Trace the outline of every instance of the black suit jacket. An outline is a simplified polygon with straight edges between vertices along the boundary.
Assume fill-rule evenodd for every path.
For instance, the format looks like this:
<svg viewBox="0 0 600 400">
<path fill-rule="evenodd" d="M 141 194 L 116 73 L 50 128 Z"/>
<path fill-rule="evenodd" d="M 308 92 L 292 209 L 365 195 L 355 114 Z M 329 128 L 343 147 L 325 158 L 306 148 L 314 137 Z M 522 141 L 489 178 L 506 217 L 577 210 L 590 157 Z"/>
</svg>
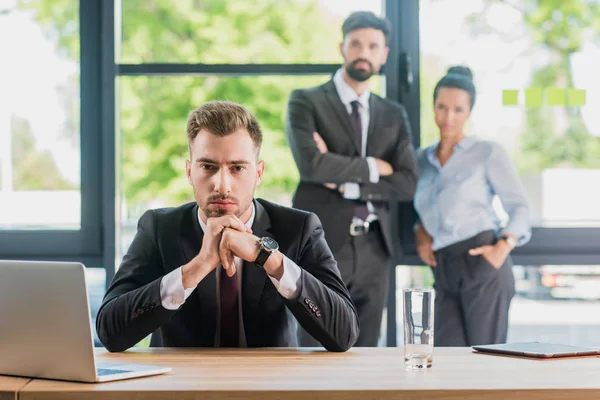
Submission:
<svg viewBox="0 0 600 400">
<path fill-rule="evenodd" d="M 109 351 L 124 351 L 152 333 L 151 346 L 164 347 L 214 347 L 217 318 L 216 269 L 202 280 L 179 310 L 168 310 L 161 305 L 160 282 L 163 276 L 188 262 L 199 253 L 203 236 L 197 217 L 198 207 L 194 202 L 178 207 L 147 211 L 139 220 L 137 233 L 105 296 L 97 317 L 97 328 L 99 339 Z M 300 293 L 296 299 L 286 300 L 279 294 L 263 269 L 252 263 L 244 263 L 242 275 L 242 305 L 247 347 L 284 347 L 297 345 L 294 316 L 300 325 L 327 349 L 333 351 L 346 351 L 356 342 L 359 330 L 357 314 L 325 239 L 320 222 L 314 214 L 280 206 L 263 200 L 255 200 L 256 215 L 252 228 L 254 235 L 272 237 L 279 243 L 280 251 L 302 268 L 299 285 Z"/>
<path fill-rule="evenodd" d="M 336 90 L 333 80 L 321 86 L 293 91 L 289 101 L 286 128 L 290 146 L 301 176 L 293 201 L 293 207 L 315 212 L 322 221 L 328 243 L 334 252 L 347 240 L 356 202 L 345 198 L 338 192 L 324 187 L 323 183 L 336 183 L 357 182 L 360 186 L 360 201 L 372 201 L 379 218 L 384 238 L 390 254 L 394 253 L 389 215 L 391 201 L 412 201 L 417 181 L 417 169 L 407 115 L 402 105 L 372 94 L 369 101 L 370 118 L 366 150 L 366 154 L 389 162 L 395 171 L 391 176 L 381 177 L 377 184 L 369 182 L 369 170 L 367 161 L 361 157 L 361 147 L 350 117 Z M 316 130 L 328 146 L 329 152 L 321 155 L 311 135 Z"/>
</svg>

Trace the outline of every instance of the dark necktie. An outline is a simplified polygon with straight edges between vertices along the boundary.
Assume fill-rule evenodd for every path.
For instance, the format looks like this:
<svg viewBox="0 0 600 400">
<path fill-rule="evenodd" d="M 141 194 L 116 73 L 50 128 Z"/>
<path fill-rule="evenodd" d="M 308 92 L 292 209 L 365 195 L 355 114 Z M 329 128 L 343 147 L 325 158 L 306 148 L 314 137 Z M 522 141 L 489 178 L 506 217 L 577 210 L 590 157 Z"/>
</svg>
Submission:
<svg viewBox="0 0 600 400">
<path fill-rule="evenodd" d="M 351 116 L 356 135 L 358 136 L 358 140 L 359 146 L 362 150 L 362 125 L 361 116 L 359 111 L 360 103 L 356 100 L 351 102 L 352 111 Z M 369 214 L 366 204 L 362 203 L 358 203 L 355 208 L 354 216 L 359 218 L 365 221 Z"/>
<path fill-rule="evenodd" d="M 230 278 L 224 269 L 221 269 L 220 280 L 220 347 L 239 347 L 239 299 L 238 295 L 239 289 L 238 277 L 237 272 Z"/>
</svg>

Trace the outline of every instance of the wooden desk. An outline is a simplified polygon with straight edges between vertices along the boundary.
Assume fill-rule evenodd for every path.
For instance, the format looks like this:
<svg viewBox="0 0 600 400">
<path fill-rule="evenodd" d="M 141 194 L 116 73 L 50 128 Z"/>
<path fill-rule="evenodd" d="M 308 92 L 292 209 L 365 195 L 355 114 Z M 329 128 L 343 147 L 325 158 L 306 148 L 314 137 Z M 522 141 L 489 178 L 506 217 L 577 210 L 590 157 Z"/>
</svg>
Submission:
<svg viewBox="0 0 600 400">
<path fill-rule="evenodd" d="M 478 399 L 484 397 L 488 399 L 600 399 L 600 357 L 544 361 L 475 354 L 468 348 L 439 348 L 434 350 L 433 368 L 425 371 L 408 371 L 403 368 L 403 350 L 399 348 L 355 348 L 346 353 L 330 353 L 305 349 L 235 350 L 203 349 L 138 349 L 116 354 L 98 351 L 100 361 L 154 364 L 172 366 L 172 374 L 99 384 L 83 384 L 34 379 L 19 392 L 20 400 L 63 399 L 252 399 L 371 399 Z"/>
<path fill-rule="evenodd" d="M 0 376 L 0 400 L 17 400 L 17 394 L 21 388 L 25 386 L 30 380 L 29 378 L 23 378 L 4 376 Z"/>
</svg>

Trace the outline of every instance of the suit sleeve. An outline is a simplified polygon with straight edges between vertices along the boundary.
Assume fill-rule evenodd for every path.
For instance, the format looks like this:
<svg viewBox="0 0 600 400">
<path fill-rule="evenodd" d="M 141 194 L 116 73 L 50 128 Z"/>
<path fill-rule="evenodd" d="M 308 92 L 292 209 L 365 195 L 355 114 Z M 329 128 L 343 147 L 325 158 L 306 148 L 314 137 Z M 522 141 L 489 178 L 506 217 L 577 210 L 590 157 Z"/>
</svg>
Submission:
<svg viewBox="0 0 600 400">
<path fill-rule="evenodd" d="M 324 154 L 320 153 L 313 139 L 313 132 L 317 132 L 315 117 L 316 113 L 315 106 L 302 90 L 294 90 L 291 95 L 288 106 L 286 122 L 286 130 L 291 150 L 300 173 L 301 179 L 306 182 L 323 183 L 341 183 L 352 182 L 361 183 L 369 181 L 369 167 L 367 161 L 360 157 L 346 156 L 329 152 Z"/>
<path fill-rule="evenodd" d="M 323 229 L 319 220 L 315 214 L 309 214 L 304 223 L 302 241 L 299 247 L 299 255 L 296 264 L 302 268 L 299 285 L 299 295 L 294 299 L 286 300 L 286 304 L 300 324 L 309 334 L 323 345 L 327 350 L 341 352 L 348 350 L 356 342 L 359 332 L 359 325 L 357 312 L 347 289 L 340 276 L 337 264 L 326 242 Z"/>
<path fill-rule="evenodd" d="M 138 229 L 133 241 L 105 295 L 97 317 L 97 330 L 99 339 L 107 349 L 112 352 L 127 350 L 156 330 L 164 323 L 170 319 L 177 310 L 168 310 L 162 306 L 160 294 L 160 283 L 163 277 L 163 270 L 156 240 L 156 217 L 154 211 L 150 210 L 141 217 L 138 223 Z"/>
<path fill-rule="evenodd" d="M 412 201 L 416 190 L 418 175 L 416 159 L 411 140 L 411 131 L 407 115 L 404 107 L 400 106 L 398 111 L 401 118 L 398 137 L 391 159 L 387 160 L 391 165 L 394 171 L 390 176 L 381 176 L 378 183 L 372 183 L 367 180 L 365 183 L 360 185 L 360 199 L 363 201 Z"/>
</svg>

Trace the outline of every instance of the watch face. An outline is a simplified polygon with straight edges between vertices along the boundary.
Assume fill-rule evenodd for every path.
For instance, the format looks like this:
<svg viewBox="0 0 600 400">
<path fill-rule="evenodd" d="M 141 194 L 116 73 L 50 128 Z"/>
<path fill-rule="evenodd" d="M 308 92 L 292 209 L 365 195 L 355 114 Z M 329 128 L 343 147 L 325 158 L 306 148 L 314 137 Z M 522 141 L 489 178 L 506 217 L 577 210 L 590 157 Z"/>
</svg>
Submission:
<svg viewBox="0 0 600 400">
<path fill-rule="evenodd" d="M 278 243 L 273 239 L 269 237 L 264 237 L 262 242 L 265 249 L 272 252 L 278 250 Z"/>
</svg>

